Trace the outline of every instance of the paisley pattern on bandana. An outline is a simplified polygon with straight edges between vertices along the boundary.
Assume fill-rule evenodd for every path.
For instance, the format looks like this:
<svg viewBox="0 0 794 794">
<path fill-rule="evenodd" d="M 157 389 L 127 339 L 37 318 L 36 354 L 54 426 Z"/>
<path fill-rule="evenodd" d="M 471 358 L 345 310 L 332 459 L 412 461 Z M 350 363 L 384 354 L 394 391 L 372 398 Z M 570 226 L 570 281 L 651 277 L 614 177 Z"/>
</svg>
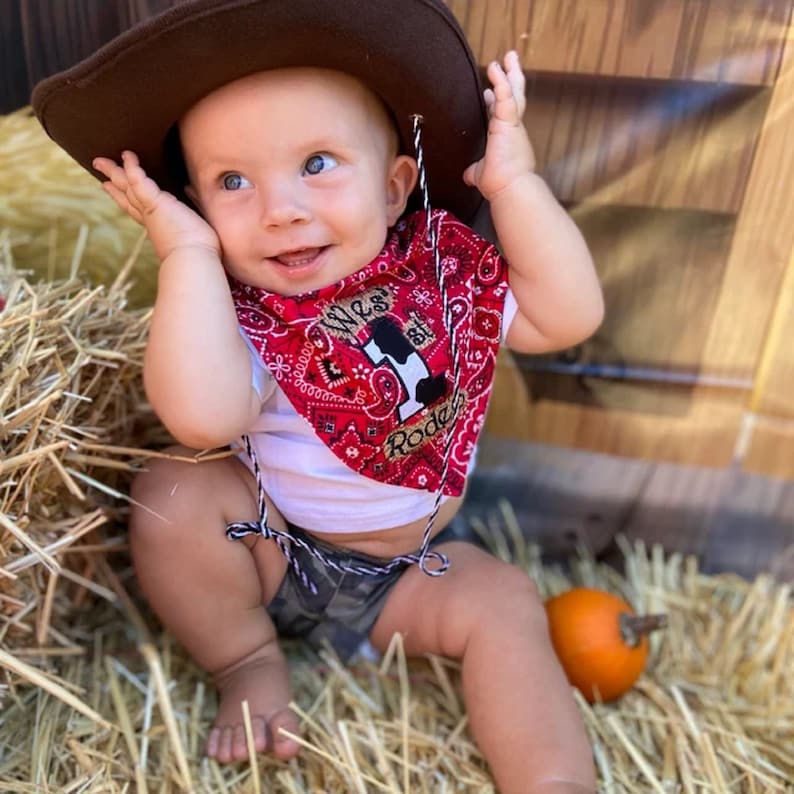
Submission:
<svg viewBox="0 0 794 794">
<path fill-rule="evenodd" d="M 379 255 L 368 265 L 334 285 L 289 298 L 231 281 L 239 321 L 265 364 L 298 413 L 308 421 L 319 438 L 352 470 L 381 482 L 435 492 L 440 488 L 446 435 L 452 427 L 451 459 L 442 492 L 455 496 L 463 493 L 468 463 L 481 430 L 492 385 L 496 357 L 501 338 L 502 314 L 507 287 L 507 265 L 495 247 L 445 211 L 435 210 L 433 216 L 460 361 L 459 416 L 453 423 L 453 377 L 450 339 L 444 324 L 442 295 L 436 279 L 433 253 L 426 231 L 426 213 L 417 212 L 399 221 Z"/>
</svg>

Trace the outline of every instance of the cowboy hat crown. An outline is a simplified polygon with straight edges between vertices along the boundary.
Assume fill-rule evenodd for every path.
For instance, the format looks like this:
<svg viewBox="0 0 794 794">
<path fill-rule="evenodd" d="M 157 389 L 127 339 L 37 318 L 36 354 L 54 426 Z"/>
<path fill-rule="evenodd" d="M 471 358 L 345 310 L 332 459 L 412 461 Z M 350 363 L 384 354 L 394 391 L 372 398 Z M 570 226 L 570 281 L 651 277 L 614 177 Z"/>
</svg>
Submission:
<svg viewBox="0 0 794 794">
<path fill-rule="evenodd" d="M 91 167 L 95 156 L 118 158 L 124 149 L 136 151 L 146 171 L 164 188 L 182 197 L 185 175 L 175 162 L 174 131 L 181 116 L 201 98 L 229 82 L 258 71 L 299 66 L 333 69 L 355 76 L 381 98 L 392 115 L 406 151 L 411 151 L 412 115 L 423 117 L 424 157 L 432 203 L 471 222 L 482 200 L 478 192 L 461 181 L 464 169 L 483 154 L 487 120 L 477 63 L 454 16 L 440 0 L 188 0 L 127 30 L 78 64 L 37 84 L 32 95 L 32 106 L 48 135 L 97 178 L 104 178 Z"/>
</svg>

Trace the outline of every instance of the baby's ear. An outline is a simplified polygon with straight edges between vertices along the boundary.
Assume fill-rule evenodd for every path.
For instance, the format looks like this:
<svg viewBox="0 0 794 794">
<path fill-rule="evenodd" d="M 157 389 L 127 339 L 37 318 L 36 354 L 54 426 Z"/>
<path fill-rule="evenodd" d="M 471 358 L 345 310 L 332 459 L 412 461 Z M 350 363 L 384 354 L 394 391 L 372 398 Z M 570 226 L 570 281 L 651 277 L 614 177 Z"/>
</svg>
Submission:
<svg viewBox="0 0 794 794">
<path fill-rule="evenodd" d="M 403 213 L 417 180 L 418 170 L 415 159 L 407 155 L 398 155 L 393 161 L 388 175 L 387 188 L 387 218 L 388 226 L 393 226 Z"/>
</svg>

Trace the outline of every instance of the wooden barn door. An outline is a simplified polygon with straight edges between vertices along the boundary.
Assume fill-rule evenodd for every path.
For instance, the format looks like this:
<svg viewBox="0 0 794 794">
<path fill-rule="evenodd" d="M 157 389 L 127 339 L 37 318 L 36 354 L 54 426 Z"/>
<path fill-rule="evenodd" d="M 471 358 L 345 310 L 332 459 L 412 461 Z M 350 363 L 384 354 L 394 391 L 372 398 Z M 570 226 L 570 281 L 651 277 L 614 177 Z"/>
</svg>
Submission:
<svg viewBox="0 0 794 794">
<path fill-rule="evenodd" d="M 449 0 L 484 65 L 511 47 L 520 51 L 528 79 L 527 123 L 544 176 L 582 228 L 593 251 L 606 294 L 607 318 L 595 337 L 575 350 L 541 358 L 503 356 L 488 429 L 512 437 L 641 458 L 724 466 L 741 454 L 748 469 L 794 477 L 794 408 L 790 379 L 794 371 L 791 256 L 794 249 L 794 54 L 791 0 L 492 0 Z"/>
</svg>

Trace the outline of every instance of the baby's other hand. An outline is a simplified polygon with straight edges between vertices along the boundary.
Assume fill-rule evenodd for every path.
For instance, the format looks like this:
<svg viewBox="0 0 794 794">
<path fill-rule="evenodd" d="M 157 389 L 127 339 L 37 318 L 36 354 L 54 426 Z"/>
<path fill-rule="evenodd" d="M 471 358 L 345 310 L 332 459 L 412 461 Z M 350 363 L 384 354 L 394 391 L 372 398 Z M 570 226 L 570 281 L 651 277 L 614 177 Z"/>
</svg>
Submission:
<svg viewBox="0 0 794 794">
<path fill-rule="evenodd" d="M 495 60 L 487 67 L 487 75 L 493 87 L 483 91 L 489 117 L 488 134 L 484 157 L 467 168 L 463 176 L 465 183 L 477 187 L 485 198 L 490 201 L 516 179 L 522 177 L 535 169 L 534 152 L 523 122 L 526 105 L 524 75 L 517 52 L 511 51 L 506 54 L 502 66 Z"/>
<path fill-rule="evenodd" d="M 108 158 L 98 157 L 93 162 L 94 167 L 109 179 L 102 186 L 121 209 L 144 226 L 161 262 L 177 248 L 190 247 L 208 248 L 219 254 L 220 246 L 216 233 L 202 217 L 172 194 L 162 190 L 153 179 L 147 176 L 134 152 L 124 151 L 121 165 Z"/>
</svg>

